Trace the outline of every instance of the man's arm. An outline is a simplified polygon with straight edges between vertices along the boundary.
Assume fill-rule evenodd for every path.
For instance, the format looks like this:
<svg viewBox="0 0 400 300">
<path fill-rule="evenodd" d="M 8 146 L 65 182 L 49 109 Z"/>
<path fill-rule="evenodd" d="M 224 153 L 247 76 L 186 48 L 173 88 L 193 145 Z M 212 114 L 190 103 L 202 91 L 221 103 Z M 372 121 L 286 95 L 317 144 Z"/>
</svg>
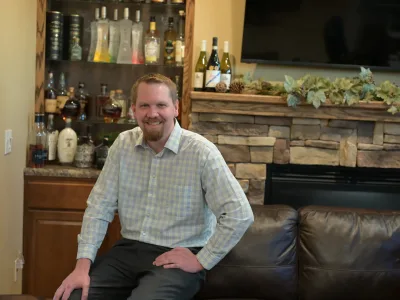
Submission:
<svg viewBox="0 0 400 300">
<path fill-rule="evenodd" d="M 87 207 L 84 214 L 81 232 L 78 236 L 78 248 L 77 259 L 84 258 L 88 258 L 93 262 L 96 256 L 98 249 L 103 241 L 105 235 L 109 224 L 113 219 L 117 206 L 120 163 L 120 137 L 118 137 L 110 148 L 109 153 L 104 166 L 91 192 L 87 201 Z"/>
<path fill-rule="evenodd" d="M 212 150 L 209 154 L 202 173 L 202 186 L 205 192 L 205 198 L 208 205 L 217 218 L 217 223 L 215 232 L 203 249 L 197 254 L 197 258 L 201 265 L 206 269 L 210 269 L 218 263 L 239 241 L 248 228 L 254 222 L 254 216 L 249 203 L 240 185 L 229 169 L 222 156 L 218 150 Z"/>
</svg>

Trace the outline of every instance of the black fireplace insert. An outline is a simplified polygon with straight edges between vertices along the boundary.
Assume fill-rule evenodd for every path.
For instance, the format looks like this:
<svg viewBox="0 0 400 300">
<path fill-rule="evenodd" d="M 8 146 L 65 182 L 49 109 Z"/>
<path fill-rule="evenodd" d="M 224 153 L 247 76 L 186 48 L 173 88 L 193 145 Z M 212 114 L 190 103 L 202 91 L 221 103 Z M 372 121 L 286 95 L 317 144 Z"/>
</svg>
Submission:
<svg viewBox="0 0 400 300">
<path fill-rule="evenodd" d="M 375 209 L 382 210 L 400 210 L 400 170 L 396 169 L 370 168 L 356 168 L 332 166 L 306 165 L 297 165 L 267 164 L 267 169 L 264 204 L 285 204 L 297 208 L 309 205 L 317 205 Z"/>
</svg>

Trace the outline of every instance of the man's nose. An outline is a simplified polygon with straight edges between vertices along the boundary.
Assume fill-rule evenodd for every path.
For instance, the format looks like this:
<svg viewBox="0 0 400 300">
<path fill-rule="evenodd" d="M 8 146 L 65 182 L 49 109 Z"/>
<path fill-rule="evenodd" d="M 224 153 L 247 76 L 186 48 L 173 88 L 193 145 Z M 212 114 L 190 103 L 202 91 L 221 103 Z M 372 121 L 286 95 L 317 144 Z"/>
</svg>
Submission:
<svg viewBox="0 0 400 300">
<path fill-rule="evenodd" d="M 150 107 L 148 113 L 148 117 L 152 117 L 151 118 L 159 116 L 158 115 L 158 109 L 155 107 Z"/>
</svg>

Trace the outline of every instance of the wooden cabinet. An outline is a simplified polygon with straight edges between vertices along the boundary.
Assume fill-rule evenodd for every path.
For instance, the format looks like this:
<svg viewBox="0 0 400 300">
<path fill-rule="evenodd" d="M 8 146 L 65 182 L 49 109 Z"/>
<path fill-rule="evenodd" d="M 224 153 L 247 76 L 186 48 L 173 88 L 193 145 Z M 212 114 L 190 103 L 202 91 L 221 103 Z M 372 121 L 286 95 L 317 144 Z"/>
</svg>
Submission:
<svg viewBox="0 0 400 300">
<path fill-rule="evenodd" d="M 77 236 L 80 231 L 87 198 L 96 180 L 88 179 L 77 179 L 25 176 L 24 230 L 23 237 L 24 245 L 25 267 L 23 274 L 23 293 L 37 296 L 52 297 L 54 293 L 65 277 L 73 270 L 76 261 L 77 245 Z M 107 234 L 97 255 L 105 253 L 120 237 L 120 227 L 118 215 L 109 226 Z"/>
</svg>

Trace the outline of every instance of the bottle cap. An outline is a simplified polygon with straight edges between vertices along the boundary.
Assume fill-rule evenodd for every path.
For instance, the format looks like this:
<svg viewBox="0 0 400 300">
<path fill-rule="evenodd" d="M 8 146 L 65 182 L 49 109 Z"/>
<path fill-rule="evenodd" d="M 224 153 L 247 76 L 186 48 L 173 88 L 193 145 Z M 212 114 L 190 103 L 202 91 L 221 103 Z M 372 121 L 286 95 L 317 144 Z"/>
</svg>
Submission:
<svg viewBox="0 0 400 300">
<path fill-rule="evenodd" d="M 129 19 L 129 9 L 130 8 L 126 7 L 124 9 L 124 19 Z"/>
<path fill-rule="evenodd" d="M 207 43 L 207 41 L 206 40 L 202 40 L 201 45 L 201 51 L 204 52 L 206 51 Z"/>
<path fill-rule="evenodd" d="M 97 21 L 100 17 L 100 9 L 99 8 L 95 8 L 95 18 Z"/>
<path fill-rule="evenodd" d="M 102 6 L 101 9 L 101 15 L 102 19 L 106 19 L 107 11 L 106 7 L 104 6 Z"/>
<path fill-rule="evenodd" d="M 228 53 L 229 51 L 229 42 L 228 41 L 224 41 L 224 53 Z"/>
<path fill-rule="evenodd" d="M 114 21 L 117 21 L 118 19 L 118 9 L 114 9 Z"/>
<path fill-rule="evenodd" d="M 213 47 L 218 46 L 218 37 L 213 37 Z"/>
<path fill-rule="evenodd" d="M 140 10 L 136 10 L 136 17 L 135 15 L 136 19 L 136 22 L 140 22 L 140 17 L 141 13 L 140 15 Z"/>
</svg>

